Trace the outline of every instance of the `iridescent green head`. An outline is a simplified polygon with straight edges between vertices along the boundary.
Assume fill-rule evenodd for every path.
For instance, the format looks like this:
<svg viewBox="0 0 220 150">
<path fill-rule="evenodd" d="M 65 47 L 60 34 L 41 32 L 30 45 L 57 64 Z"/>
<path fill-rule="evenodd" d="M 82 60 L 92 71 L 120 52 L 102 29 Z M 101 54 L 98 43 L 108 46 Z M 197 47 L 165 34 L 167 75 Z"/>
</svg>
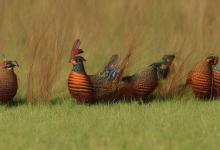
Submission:
<svg viewBox="0 0 220 150">
<path fill-rule="evenodd" d="M 80 73 L 85 73 L 85 71 L 83 61 L 87 61 L 81 56 L 76 56 L 72 58 L 71 58 L 70 62 L 73 66 L 72 71 Z"/>
<path fill-rule="evenodd" d="M 12 61 L 6 60 L 0 64 L 0 67 L 3 68 L 10 70 L 13 70 L 16 66 L 19 67 L 18 63 L 16 62 L 18 61 Z"/>
</svg>

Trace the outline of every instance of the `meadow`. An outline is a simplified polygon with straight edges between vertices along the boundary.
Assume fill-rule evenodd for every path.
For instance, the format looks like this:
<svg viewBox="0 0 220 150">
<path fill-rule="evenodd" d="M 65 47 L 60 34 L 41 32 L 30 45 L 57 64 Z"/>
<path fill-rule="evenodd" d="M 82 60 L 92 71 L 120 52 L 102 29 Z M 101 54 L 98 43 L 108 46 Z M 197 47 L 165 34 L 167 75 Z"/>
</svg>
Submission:
<svg viewBox="0 0 220 150">
<path fill-rule="evenodd" d="M 65 0 L 0 0 L 0 59 L 18 60 L 20 67 L 15 69 L 19 84 L 19 90 L 14 100 L 14 104 L 9 106 L 0 106 L 1 133 L 0 147 L 12 149 L 143 149 L 215 149 L 219 147 L 218 141 L 219 135 L 218 131 L 220 127 L 218 116 L 220 109 L 219 100 L 207 101 L 202 101 L 195 98 L 189 89 L 179 92 L 176 88 L 184 83 L 188 72 L 194 64 L 208 56 L 214 54 L 220 56 L 220 0 L 171 0 L 167 1 L 161 0 Z M 152 102 L 146 103 L 133 102 L 129 103 L 122 102 L 114 104 L 79 105 L 69 96 L 67 86 L 67 78 L 72 66 L 68 62 L 73 42 L 76 38 L 80 38 L 82 42 L 82 47 L 85 51 L 83 55 L 86 60 L 85 66 L 88 73 L 93 74 L 101 70 L 111 55 L 117 53 L 123 58 L 128 50 L 132 48 L 132 54 L 126 74 L 133 73 L 160 59 L 164 54 L 171 53 L 176 55 L 172 72 L 167 80 L 162 82 L 155 93 L 156 97 Z"/>
<path fill-rule="evenodd" d="M 0 140 L 0 145 L 1 149 L 77 149 L 105 149 L 109 150 L 129 149 L 172 150 L 193 150 L 212 149 L 214 150 L 219 148 L 220 124 L 219 116 L 220 110 L 220 105 L 219 101 L 202 102 L 194 99 L 194 98 L 170 99 L 163 101 L 156 100 L 153 102 L 146 104 L 133 103 L 101 104 L 89 106 L 76 104 L 70 98 L 66 97 L 64 103 L 54 103 L 50 105 L 22 105 L 10 107 L 11 108 L 0 106 L 0 119 L 1 123 L 0 128 L 1 133 Z"/>
</svg>

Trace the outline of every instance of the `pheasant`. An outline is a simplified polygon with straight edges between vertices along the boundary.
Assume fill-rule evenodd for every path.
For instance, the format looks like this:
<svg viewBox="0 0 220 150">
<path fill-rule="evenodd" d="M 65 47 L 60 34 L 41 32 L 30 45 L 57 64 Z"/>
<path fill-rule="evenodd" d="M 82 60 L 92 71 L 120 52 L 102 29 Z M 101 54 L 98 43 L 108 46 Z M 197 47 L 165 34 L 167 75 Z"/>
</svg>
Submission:
<svg viewBox="0 0 220 150">
<path fill-rule="evenodd" d="M 210 98 L 212 97 L 214 93 L 213 92 L 213 71 L 213 66 L 215 66 L 218 62 L 218 57 L 216 56 L 210 56 L 196 65 L 195 66 L 193 70 L 188 74 L 187 82 L 185 82 L 189 85 L 191 85 L 193 92 L 197 97 L 202 98 Z"/>
<path fill-rule="evenodd" d="M 73 68 L 68 78 L 68 85 L 70 94 L 78 101 L 76 102 L 87 103 L 91 103 L 99 101 L 103 101 L 107 99 L 114 99 L 114 94 L 117 89 L 117 85 L 119 77 L 123 72 L 119 64 L 118 63 L 118 55 L 113 55 L 110 59 L 109 63 L 105 66 L 104 70 L 94 75 L 88 75 L 85 70 L 83 62 L 86 61 L 82 56 L 78 56 L 84 51 L 79 48 L 80 44 L 80 40 L 76 40 L 74 44 L 73 48 L 71 52 L 70 62 L 72 63 L 73 67 Z"/>
<path fill-rule="evenodd" d="M 16 95 L 18 86 L 17 83 L 17 78 L 15 73 L 14 72 L 14 67 L 18 66 L 18 63 L 15 61 L 8 61 L 6 60 L 1 63 L 0 64 L 0 100 L 1 102 L 6 103 L 11 102 L 14 96 Z"/>
<path fill-rule="evenodd" d="M 130 76 L 126 76 L 122 78 L 121 82 L 119 84 L 119 92 L 120 97 L 127 99 L 128 98 L 145 98 L 154 91 L 158 84 L 160 78 L 166 78 L 169 72 L 170 65 L 171 65 L 175 57 L 174 55 L 164 55 L 161 61 L 152 64 L 145 69 L 135 74 Z"/>
<path fill-rule="evenodd" d="M 94 98 L 92 84 L 88 76 L 85 71 L 83 62 L 86 61 L 82 56 L 79 56 L 83 51 L 79 49 L 80 44 L 80 40 L 76 40 L 71 51 L 71 53 L 70 62 L 71 62 L 73 66 L 72 70 L 69 75 L 68 80 L 68 86 L 70 94 L 78 101 L 84 103 L 91 102 L 89 103 L 93 102 Z"/>
</svg>

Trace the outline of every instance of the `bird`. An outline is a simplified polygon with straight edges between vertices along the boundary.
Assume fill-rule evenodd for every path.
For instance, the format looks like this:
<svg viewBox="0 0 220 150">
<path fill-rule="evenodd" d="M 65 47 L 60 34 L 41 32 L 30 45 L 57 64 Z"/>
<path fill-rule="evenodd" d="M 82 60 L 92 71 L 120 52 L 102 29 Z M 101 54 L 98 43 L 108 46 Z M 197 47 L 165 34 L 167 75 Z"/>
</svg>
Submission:
<svg viewBox="0 0 220 150">
<path fill-rule="evenodd" d="M 77 102 L 82 103 L 93 103 L 116 98 L 112 96 L 115 92 L 117 88 L 117 84 L 120 76 L 123 73 L 122 68 L 118 62 L 118 55 L 116 54 L 112 55 L 112 56 L 107 64 L 102 71 L 92 75 L 87 74 L 84 67 L 84 63 L 86 60 L 81 56 L 79 54 L 83 53 L 83 50 L 79 48 L 81 43 L 79 39 L 77 39 L 74 43 L 74 45 L 71 51 L 70 62 L 73 66 L 72 70 L 70 73 L 68 77 L 68 88 L 71 95 L 75 98 Z"/>
<path fill-rule="evenodd" d="M 214 55 L 212 55 L 205 58 L 205 59 L 195 65 L 195 66 L 188 74 L 186 85 L 190 85 L 194 94 L 198 97 L 203 99 L 212 98 L 214 95 L 213 87 L 214 83 L 213 78 L 213 68 L 218 62 L 219 57 Z"/>
<path fill-rule="evenodd" d="M 0 63 L 0 102 L 4 103 L 8 103 L 12 102 L 14 96 L 16 95 L 18 87 L 17 77 L 14 71 L 14 68 L 19 66 L 17 62 L 18 61 L 14 61 L 4 60 L 4 61 Z"/>
<path fill-rule="evenodd" d="M 86 61 L 82 56 L 79 56 L 79 54 L 83 53 L 83 51 L 79 49 L 80 44 L 81 44 L 80 40 L 77 39 L 74 43 L 71 51 L 70 58 L 69 62 L 73 65 L 72 71 L 70 73 L 68 77 L 68 88 L 70 93 L 78 102 L 85 103 L 92 103 L 94 99 L 93 91 L 91 82 L 85 70 L 83 62 Z"/>
<path fill-rule="evenodd" d="M 133 99 L 131 98 L 138 99 L 144 99 L 155 90 L 158 85 L 160 79 L 164 79 L 168 77 L 170 67 L 175 57 L 175 55 L 171 54 L 167 55 L 164 55 L 161 60 L 161 61 L 153 63 L 144 69 L 130 76 L 124 76 L 120 82 L 119 81 L 119 85 L 118 92 L 121 98 L 128 99 Z"/>
</svg>

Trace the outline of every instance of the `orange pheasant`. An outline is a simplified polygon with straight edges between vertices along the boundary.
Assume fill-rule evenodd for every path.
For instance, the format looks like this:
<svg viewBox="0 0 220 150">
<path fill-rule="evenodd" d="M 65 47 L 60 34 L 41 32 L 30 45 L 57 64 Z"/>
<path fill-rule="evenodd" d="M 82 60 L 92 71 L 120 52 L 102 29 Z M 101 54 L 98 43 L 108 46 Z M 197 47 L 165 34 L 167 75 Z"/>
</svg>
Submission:
<svg viewBox="0 0 220 150">
<path fill-rule="evenodd" d="M 197 97 L 204 98 L 210 98 L 214 96 L 213 85 L 214 85 L 213 76 L 213 66 L 215 66 L 218 62 L 218 57 L 216 56 L 209 56 L 204 60 L 197 64 L 193 69 L 188 75 L 187 84 L 191 85 L 193 92 Z"/>
</svg>

